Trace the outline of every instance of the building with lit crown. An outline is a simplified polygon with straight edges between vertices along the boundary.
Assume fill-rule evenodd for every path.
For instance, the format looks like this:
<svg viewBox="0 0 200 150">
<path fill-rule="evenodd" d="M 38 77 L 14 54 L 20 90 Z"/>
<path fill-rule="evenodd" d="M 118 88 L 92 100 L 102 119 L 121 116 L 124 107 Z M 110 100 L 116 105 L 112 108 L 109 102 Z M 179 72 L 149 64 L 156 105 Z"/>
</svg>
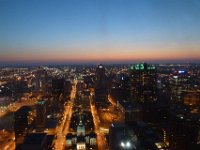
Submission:
<svg viewBox="0 0 200 150">
<path fill-rule="evenodd" d="M 156 66 L 144 63 L 143 63 L 139 64 L 133 65 L 130 67 L 130 89 L 131 101 L 135 102 L 144 103 L 148 103 L 155 102 L 157 99 L 157 95 L 156 72 Z"/>
<path fill-rule="evenodd" d="M 105 67 L 102 65 L 98 65 L 97 69 L 96 70 L 95 88 L 94 93 L 95 91 L 95 96 L 94 101 L 96 106 L 101 106 L 107 103 L 108 99 L 108 94 L 107 77 L 105 71 Z"/>
</svg>

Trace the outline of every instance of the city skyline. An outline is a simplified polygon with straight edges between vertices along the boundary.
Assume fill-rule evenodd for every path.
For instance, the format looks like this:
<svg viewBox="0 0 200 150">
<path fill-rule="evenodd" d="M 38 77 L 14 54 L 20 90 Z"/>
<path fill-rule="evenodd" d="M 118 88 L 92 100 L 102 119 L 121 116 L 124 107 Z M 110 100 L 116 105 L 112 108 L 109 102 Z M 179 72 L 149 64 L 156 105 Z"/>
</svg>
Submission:
<svg viewBox="0 0 200 150">
<path fill-rule="evenodd" d="M 165 1 L 155 0 L 146 1 L 117 0 L 103 1 L 105 0 L 93 1 L 89 0 L 83 1 L 80 0 L 70 1 L 30 1 L 0 0 L 0 62 L 3 64 L 49 64 L 80 63 L 130 63 L 134 61 L 165 62 L 199 62 L 200 56 L 200 27 L 200 2 L 197 0 L 188 1 L 172 0 Z"/>
</svg>

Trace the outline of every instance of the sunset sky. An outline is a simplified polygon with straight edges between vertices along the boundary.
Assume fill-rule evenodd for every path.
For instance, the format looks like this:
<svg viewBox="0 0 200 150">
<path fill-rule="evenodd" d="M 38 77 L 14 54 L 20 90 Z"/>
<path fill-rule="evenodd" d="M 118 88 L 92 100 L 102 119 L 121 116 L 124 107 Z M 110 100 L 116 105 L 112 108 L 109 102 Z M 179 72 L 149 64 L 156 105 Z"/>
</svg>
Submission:
<svg viewBox="0 0 200 150">
<path fill-rule="evenodd" d="M 0 62 L 3 63 L 82 63 L 120 62 L 143 61 L 200 61 L 200 0 L 0 0 Z"/>
</svg>

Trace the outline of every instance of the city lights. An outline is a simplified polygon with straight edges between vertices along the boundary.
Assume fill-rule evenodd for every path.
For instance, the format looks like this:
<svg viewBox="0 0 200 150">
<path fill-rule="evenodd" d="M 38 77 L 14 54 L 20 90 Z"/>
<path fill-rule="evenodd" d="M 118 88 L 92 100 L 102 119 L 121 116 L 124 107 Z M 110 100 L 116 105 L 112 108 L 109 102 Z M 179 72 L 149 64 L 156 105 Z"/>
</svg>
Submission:
<svg viewBox="0 0 200 150">
<path fill-rule="evenodd" d="M 140 1 L 132 0 L 63 0 L 59 1 L 51 0 L 46 1 L 36 0 L 23 1 L 11 0 L 0 0 L 0 150 L 200 150 L 200 0 L 144 0 Z"/>
</svg>

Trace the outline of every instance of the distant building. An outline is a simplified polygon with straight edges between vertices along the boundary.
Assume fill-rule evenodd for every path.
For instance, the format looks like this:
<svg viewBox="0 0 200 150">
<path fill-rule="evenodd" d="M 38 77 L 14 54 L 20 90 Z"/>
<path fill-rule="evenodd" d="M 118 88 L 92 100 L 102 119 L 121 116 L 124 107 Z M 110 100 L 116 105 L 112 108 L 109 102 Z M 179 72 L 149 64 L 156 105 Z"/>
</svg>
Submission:
<svg viewBox="0 0 200 150">
<path fill-rule="evenodd" d="M 37 70 L 39 71 L 35 72 L 35 79 L 33 83 L 33 84 L 35 88 L 34 87 L 34 92 L 39 93 L 45 95 L 47 91 L 47 74 L 46 70 L 40 69 L 42 70 Z"/>
<path fill-rule="evenodd" d="M 54 78 L 52 81 L 52 94 L 55 95 L 59 95 L 63 93 L 64 93 L 65 87 L 65 82 L 64 78 Z"/>
<path fill-rule="evenodd" d="M 182 98 L 183 91 L 188 89 L 188 85 L 189 75 L 187 71 L 183 70 L 177 70 L 179 71 L 174 71 L 172 74 L 170 85 L 171 87 L 171 99 L 173 103 L 181 102 Z"/>
<path fill-rule="evenodd" d="M 54 78 L 52 81 L 52 94 L 55 99 L 59 102 L 63 104 L 64 104 L 64 103 L 66 99 L 66 83 L 65 78 Z"/>
<path fill-rule="evenodd" d="M 148 103 L 155 102 L 157 99 L 157 91 L 156 72 L 156 68 L 154 65 L 150 65 L 145 63 L 141 63 L 141 64 L 132 65 L 130 68 L 130 83 L 131 101 L 142 103 Z"/>
<path fill-rule="evenodd" d="M 105 67 L 102 65 L 98 65 L 98 66 L 96 70 L 95 88 L 94 93 L 95 91 L 95 101 L 94 99 L 96 106 L 100 106 L 106 104 L 108 101 L 108 81 L 105 71 Z"/>
<path fill-rule="evenodd" d="M 106 72 L 104 71 L 106 71 L 104 66 L 100 64 L 100 65 L 97 66 L 96 71 L 96 86 L 101 87 L 106 87 L 106 82 L 105 82 L 107 77 L 106 74 Z"/>
</svg>

